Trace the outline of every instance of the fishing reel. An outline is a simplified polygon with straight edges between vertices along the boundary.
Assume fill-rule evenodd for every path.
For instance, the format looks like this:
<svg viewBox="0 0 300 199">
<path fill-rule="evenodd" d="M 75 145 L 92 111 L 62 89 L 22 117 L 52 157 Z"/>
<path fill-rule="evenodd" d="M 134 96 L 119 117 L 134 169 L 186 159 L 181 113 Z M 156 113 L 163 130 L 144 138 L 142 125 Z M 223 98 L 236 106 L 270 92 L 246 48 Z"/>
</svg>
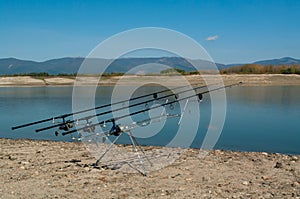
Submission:
<svg viewBox="0 0 300 199">
<path fill-rule="evenodd" d="M 202 102 L 203 98 L 203 96 L 200 92 L 198 95 L 197 93 L 198 101 L 201 102 Z"/>
<path fill-rule="evenodd" d="M 71 120 L 64 121 L 64 118 L 63 120 L 63 124 L 58 127 L 58 131 L 55 131 L 55 136 L 58 136 L 59 135 L 59 131 L 68 131 L 74 127 L 74 124 L 69 121 Z"/>
<path fill-rule="evenodd" d="M 109 130 L 109 135 L 119 136 L 123 131 L 123 127 L 116 124 L 114 119 L 113 118 L 112 123 L 113 125 L 110 131 Z"/>
<path fill-rule="evenodd" d="M 69 120 L 65 122 L 67 123 L 63 125 L 58 127 L 59 130 L 62 130 L 67 131 L 75 126 L 74 125 L 73 123 L 69 123 Z"/>
</svg>

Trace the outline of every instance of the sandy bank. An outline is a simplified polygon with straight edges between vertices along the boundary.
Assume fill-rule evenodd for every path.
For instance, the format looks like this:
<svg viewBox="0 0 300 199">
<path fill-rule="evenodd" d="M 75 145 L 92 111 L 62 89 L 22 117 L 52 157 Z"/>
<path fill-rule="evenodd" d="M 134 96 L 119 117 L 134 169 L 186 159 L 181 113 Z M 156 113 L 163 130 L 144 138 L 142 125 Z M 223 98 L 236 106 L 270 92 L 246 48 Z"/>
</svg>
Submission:
<svg viewBox="0 0 300 199">
<path fill-rule="evenodd" d="M 162 169 L 152 172 L 146 177 L 136 173 L 126 173 L 106 168 L 93 168 L 90 164 L 95 161 L 81 143 L 72 143 L 41 141 L 0 139 L 0 160 L 1 175 L 0 198 L 117 198 L 274 198 L 300 198 L 300 156 L 293 156 L 278 154 L 220 151 L 212 151 L 203 158 L 199 158 L 199 149 L 189 149 L 172 164 Z M 145 150 L 154 150 L 149 147 Z"/>
<path fill-rule="evenodd" d="M 300 85 L 300 75 L 287 75 L 264 74 L 260 75 L 222 75 L 223 82 L 227 84 L 240 82 L 243 81 L 245 86 L 255 86 L 282 85 Z M 120 78 L 122 78 L 122 85 L 134 85 L 139 84 L 143 82 L 147 82 L 151 81 L 156 82 L 163 82 L 170 85 L 180 85 L 182 81 L 182 77 L 178 76 L 134 76 L 112 77 L 103 77 L 99 83 L 98 82 L 98 77 L 79 77 L 77 80 L 78 85 L 95 85 L 98 83 L 99 85 L 113 85 L 120 82 Z M 0 86 L 52 86 L 67 85 L 72 86 L 76 80 L 74 78 L 66 77 L 53 77 L 37 78 L 26 76 L 18 76 L 16 77 L 0 77 Z M 196 75 L 192 75 L 183 77 L 193 84 L 204 83 L 204 79 L 213 79 L 217 78 L 213 75 L 203 75 L 202 77 Z"/>
</svg>

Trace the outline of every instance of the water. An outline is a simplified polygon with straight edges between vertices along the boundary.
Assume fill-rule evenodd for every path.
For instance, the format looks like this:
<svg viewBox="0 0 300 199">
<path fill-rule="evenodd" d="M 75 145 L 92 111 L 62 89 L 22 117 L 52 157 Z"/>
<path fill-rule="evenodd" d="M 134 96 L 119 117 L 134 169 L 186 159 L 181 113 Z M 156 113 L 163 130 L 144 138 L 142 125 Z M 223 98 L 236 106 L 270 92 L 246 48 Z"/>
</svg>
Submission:
<svg viewBox="0 0 300 199">
<path fill-rule="evenodd" d="M 221 149 L 244 151 L 258 151 L 275 152 L 293 154 L 300 154 L 300 86 L 270 86 L 266 87 L 235 87 L 227 90 L 227 114 L 224 128 L 220 137 L 214 148 Z M 30 127 L 12 131 L 11 127 L 16 125 L 47 118 L 64 113 L 71 112 L 72 104 L 72 87 L 2 87 L 0 90 L 0 137 L 17 139 L 22 138 L 71 141 L 70 136 L 55 136 L 52 129 L 38 134 L 33 131 L 37 128 Z M 150 145 L 163 145 L 169 142 L 173 137 L 177 127 L 178 118 L 173 118 L 168 120 L 160 133 L 150 138 L 138 140 L 143 144 Z M 210 105 L 209 98 L 206 97 L 200 105 L 201 113 L 200 127 L 196 137 L 191 145 L 193 147 L 200 147 L 205 133 L 208 127 L 210 115 Z M 98 105 L 110 102 L 110 98 L 112 87 L 102 87 L 97 93 L 97 98 L 96 100 Z M 140 90 L 139 94 L 153 91 L 159 88 L 151 87 Z M 141 116 L 135 116 L 135 121 L 148 116 L 146 113 Z M 128 143 L 128 139 L 122 138 L 120 143 Z M 43 127 L 46 125 L 38 125 L 37 127 Z M 108 114 L 106 118 L 111 117 Z M 51 125 L 51 122 L 45 124 Z"/>
</svg>

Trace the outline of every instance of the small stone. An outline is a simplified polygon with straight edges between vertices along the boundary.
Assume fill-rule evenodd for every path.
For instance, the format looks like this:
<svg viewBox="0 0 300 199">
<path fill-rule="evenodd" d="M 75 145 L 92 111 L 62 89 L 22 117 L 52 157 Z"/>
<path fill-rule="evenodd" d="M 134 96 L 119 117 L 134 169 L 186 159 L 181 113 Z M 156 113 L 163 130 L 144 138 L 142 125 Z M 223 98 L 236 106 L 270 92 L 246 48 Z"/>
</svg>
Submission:
<svg viewBox="0 0 300 199">
<path fill-rule="evenodd" d="M 269 153 L 263 152 L 260 154 L 267 156 L 268 154 Z"/>
<path fill-rule="evenodd" d="M 181 174 L 178 173 L 178 174 L 171 176 L 169 176 L 169 180 L 171 178 L 174 178 L 181 175 Z"/>
<path fill-rule="evenodd" d="M 99 172 L 101 170 L 97 169 L 93 169 L 95 168 L 91 169 L 91 172 Z"/>
<path fill-rule="evenodd" d="M 283 167 L 282 163 L 278 162 L 277 161 L 274 167 L 275 168 L 282 168 Z"/>
<path fill-rule="evenodd" d="M 300 183 L 299 182 L 295 182 L 291 185 L 294 187 L 296 187 L 300 186 Z"/>
<path fill-rule="evenodd" d="M 115 165 L 110 169 L 113 170 L 117 170 L 121 168 L 121 165 Z"/>
<path fill-rule="evenodd" d="M 243 181 L 242 184 L 246 186 L 250 184 L 249 183 L 248 181 Z"/>
<path fill-rule="evenodd" d="M 24 165 L 28 165 L 30 163 L 26 161 L 24 161 L 20 162 Z"/>
<path fill-rule="evenodd" d="M 265 176 L 260 177 L 264 180 L 270 180 L 270 177 L 266 176 Z"/>
<path fill-rule="evenodd" d="M 24 170 L 27 169 L 23 166 L 22 166 L 19 168 Z"/>
<path fill-rule="evenodd" d="M 292 160 L 294 161 L 298 161 L 299 158 L 296 156 L 292 156 Z"/>
</svg>

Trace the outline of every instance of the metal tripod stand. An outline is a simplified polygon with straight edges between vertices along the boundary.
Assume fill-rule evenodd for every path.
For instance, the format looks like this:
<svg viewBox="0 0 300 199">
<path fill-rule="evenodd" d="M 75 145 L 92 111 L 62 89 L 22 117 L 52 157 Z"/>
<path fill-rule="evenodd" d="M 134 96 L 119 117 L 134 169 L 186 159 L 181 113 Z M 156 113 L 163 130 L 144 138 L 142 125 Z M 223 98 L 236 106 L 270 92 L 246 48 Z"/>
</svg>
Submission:
<svg viewBox="0 0 300 199">
<path fill-rule="evenodd" d="M 146 154 L 144 150 L 133 135 L 131 131 L 129 129 L 128 133 L 126 133 L 129 137 L 132 144 L 134 150 L 136 154 L 141 166 L 143 171 L 140 170 L 136 168 L 134 168 L 142 174 L 142 175 L 147 176 L 147 172 L 146 168 L 144 164 L 144 162 L 139 152 L 140 151 L 141 151 L 143 155 L 150 164 L 152 166 L 153 166 L 152 162 L 149 159 Z M 124 132 L 125 131 L 121 131 L 116 137 L 110 144 L 99 158 L 95 163 L 95 166 L 97 166 L 101 160 L 109 151 L 113 145 L 117 142 L 120 137 Z"/>
</svg>

